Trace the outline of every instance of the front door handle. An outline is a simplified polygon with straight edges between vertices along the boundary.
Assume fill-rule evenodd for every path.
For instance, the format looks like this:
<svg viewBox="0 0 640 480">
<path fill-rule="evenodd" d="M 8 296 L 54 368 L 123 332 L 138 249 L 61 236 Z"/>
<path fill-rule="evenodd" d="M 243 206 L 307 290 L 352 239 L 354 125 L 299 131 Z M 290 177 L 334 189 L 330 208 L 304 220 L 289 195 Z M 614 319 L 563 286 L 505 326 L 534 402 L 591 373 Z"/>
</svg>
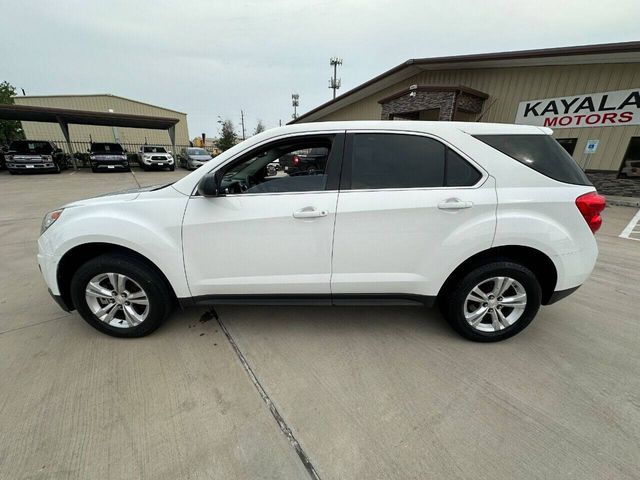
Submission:
<svg viewBox="0 0 640 480">
<path fill-rule="evenodd" d="M 439 203 L 437 208 L 444 210 L 453 210 L 469 208 L 473 206 L 473 202 L 467 201 L 463 201 L 457 198 L 451 198 L 446 200 Z"/>
<path fill-rule="evenodd" d="M 293 213 L 293 217 L 301 219 L 323 217 L 328 215 L 328 211 L 324 210 L 317 210 L 313 207 L 306 207 Z"/>
</svg>

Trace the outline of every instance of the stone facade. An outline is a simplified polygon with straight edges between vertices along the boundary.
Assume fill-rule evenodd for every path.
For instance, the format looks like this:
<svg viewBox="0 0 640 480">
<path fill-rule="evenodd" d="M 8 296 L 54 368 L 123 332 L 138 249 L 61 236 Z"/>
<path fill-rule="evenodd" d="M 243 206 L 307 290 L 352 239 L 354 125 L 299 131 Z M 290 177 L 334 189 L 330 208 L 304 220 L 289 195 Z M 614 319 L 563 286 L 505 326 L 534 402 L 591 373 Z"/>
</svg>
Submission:
<svg viewBox="0 0 640 480">
<path fill-rule="evenodd" d="M 630 197 L 636 197 L 640 198 L 640 178 L 617 179 L 617 173 L 587 172 L 587 175 L 598 191 L 598 193 L 605 195 L 612 195 Z"/>
<path fill-rule="evenodd" d="M 417 87 L 380 101 L 381 105 L 381 120 L 388 120 L 398 117 L 404 117 L 408 114 L 414 114 L 425 111 L 439 109 L 438 121 L 449 121 L 454 120 L 456 111 L 471 113 L 480 113 L 486 97 L 479 96 L 464 90 L 448 87 Z"/>
</svg>

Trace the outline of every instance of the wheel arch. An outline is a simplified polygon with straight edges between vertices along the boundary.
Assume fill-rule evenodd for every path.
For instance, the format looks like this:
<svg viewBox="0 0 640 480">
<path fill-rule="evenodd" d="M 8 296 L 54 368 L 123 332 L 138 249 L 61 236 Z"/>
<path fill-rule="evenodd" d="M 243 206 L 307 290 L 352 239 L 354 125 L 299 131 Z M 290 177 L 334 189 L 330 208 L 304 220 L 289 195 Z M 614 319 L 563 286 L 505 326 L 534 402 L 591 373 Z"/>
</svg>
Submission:
<svg viewBox="0 0 640 480">
<path fill-rule="evenodd" d="M 530 269 L 536 276 L 540 284 L 542 292 L 542 304 L 546 305 L 553 295 L 558 278 L 558 274 L 556 266 L 549 256 L 537 249 L 530 247 L 518 245 L 511 245 L 494 247 L 475 254 L 457 266 L 444 283 L 438 294 L 438 299 L 446 292 L 463 276 L 468 272 L 477 267 L 492 261 L 501 261 L 508 260 L 521 264 Z"/>
<path fill-rule="evenodd" d="M 79 267 L 91 259 L 103 254 L 122 254 L 133 257 L 146 264 L 156 272 L 164 281 L 175 302 L 177 297 L 173 288 L 166 276 L 158 266 L 152 261 L 143 255 L 129 248 L 120 245 L 103 242 L 93 242 L 79 245 L 71 249 L 65 253 L 58 263 L 56 278 L 61 298 L 65 305 L 70 310 L 75 310 L 71 296 L 70 287 L 72 277 Z"/>
</svg>

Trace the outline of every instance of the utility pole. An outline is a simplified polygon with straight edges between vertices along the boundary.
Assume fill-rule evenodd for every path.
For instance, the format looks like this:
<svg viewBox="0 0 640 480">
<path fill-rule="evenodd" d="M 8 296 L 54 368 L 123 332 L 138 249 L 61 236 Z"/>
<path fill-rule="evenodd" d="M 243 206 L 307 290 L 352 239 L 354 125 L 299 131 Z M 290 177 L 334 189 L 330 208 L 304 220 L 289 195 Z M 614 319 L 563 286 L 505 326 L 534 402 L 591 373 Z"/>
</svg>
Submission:
<svg viewBox="0 0 640 480">
<path fill-rule="evenodd" d="M 329 88 L 333 90 L 333 98 L 336 99 L 336 91 L 340 88 L 341 84 L 341 79 L 337 79 L 337 66 L 343 64 L 343 60 L 333 56 L 330 60 L 330 64 L 333 68 L 333 77 L 329 79 Z"/>
<path fill-rule="evenodd" d="M 241 110 L 241 119 L 242 135 L 242 139 L 245 140 L 245 131 L 244 114 L 242 108 Z"/>
<path fill-rule="evenodd" d="M 295 93 L 293 93 L 292 96 L 292 105 L 294 109 L 294 111 L 292 117 L 294 120 L 297 119 L 298 115 L 297 114 L 297 108 L 299 105 L 299 94 Z"/>
<path fill-rule="evenodd" d="M 282 126 L 282 121 L 283 120 L 279 119 L 279 126 Z"/>
</svg>

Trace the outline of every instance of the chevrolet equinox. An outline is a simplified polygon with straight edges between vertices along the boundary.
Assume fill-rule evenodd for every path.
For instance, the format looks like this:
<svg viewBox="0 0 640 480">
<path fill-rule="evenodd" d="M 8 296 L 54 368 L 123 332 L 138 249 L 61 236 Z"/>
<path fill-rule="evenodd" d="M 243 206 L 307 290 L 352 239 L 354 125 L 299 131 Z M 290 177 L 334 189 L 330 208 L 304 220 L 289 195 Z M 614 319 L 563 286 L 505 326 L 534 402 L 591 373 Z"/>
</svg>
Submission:
<svg viewBox="0 0 640 480">
<path fill-rule="evenodd" d="M 482 342 L 505 339 L 521 331 L 533 320 L 541 305 L 549 305 L 575 291 L 590 275 L 598 254 L 594 233 L 600 226 L 605 203 L 577 164 L 552 137 L 550 128 L 482 123 L 380 121 L 299 124 L 270 130 L 242 142 L 173 184 L 132 190 L 68 204 L 45 215 L 39 240 L 38 262 L 52 296 L 65 311 L 76 310 L 93 327 L 112 336 L 137 337 L 149 334 L 168 316 L 174 306 L 239 303 L 250 304 L 399 304 L 438 305 L 450 325 L 465 338 Z M 316 168 L 268 175 L 267 165 L 295 151 L 325 151 Z M 284 255 L 272 255 L 274 247 Z"/>
</svg>

